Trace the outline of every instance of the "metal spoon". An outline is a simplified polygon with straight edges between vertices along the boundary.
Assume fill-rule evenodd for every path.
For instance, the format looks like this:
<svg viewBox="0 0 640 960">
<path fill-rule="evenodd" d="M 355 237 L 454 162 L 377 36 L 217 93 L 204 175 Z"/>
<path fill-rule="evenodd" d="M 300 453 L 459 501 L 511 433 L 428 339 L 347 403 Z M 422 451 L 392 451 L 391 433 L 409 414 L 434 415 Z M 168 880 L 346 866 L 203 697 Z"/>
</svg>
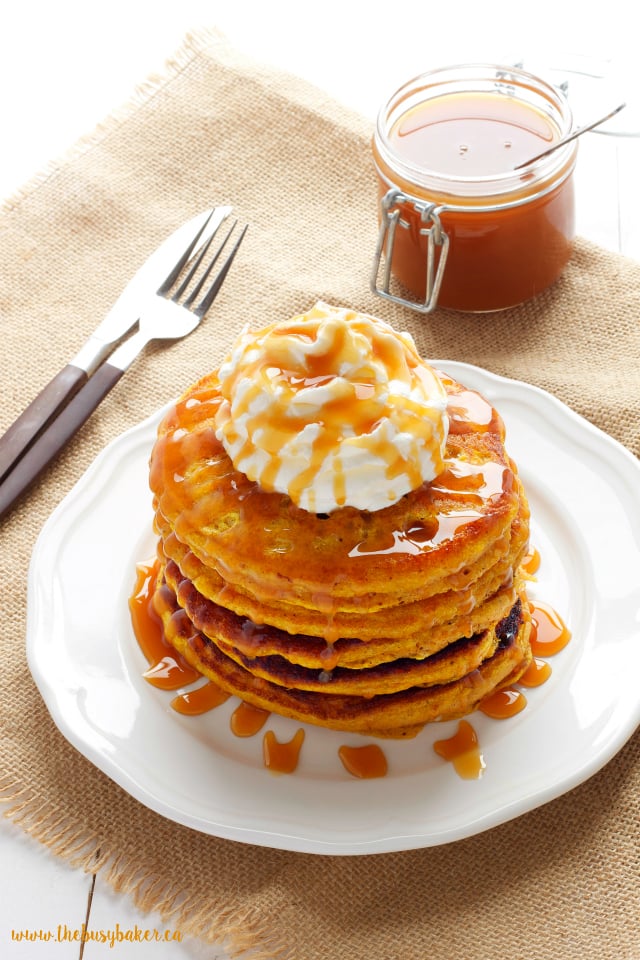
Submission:
<svg viewBox="0 0 640 960">
<path fill-rule="evenodd" d="M 546 156 L 575 139 L 584 133 L 600 125 L 614 116 L 624 108 L 626 104 L 622 103 L 603 117 L 595 121 L 577 128 L 534 157 L 515 166 L 516 170 L 529 165 Z"/>
</svg>

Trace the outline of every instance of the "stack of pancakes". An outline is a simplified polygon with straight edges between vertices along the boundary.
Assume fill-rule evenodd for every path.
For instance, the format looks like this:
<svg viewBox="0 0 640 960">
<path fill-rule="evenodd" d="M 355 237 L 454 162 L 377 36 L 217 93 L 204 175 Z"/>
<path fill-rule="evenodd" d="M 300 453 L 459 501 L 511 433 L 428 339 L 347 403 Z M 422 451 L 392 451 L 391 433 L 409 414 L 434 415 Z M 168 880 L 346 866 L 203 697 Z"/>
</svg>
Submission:
<svg viewBox="0 0 640 960">
<path fill-rule="evenodd" d="M 469 714 L 487 695 L 517 680 L 530 663 L 530 615 L 519 567 L 528 545 L 529 509 L 515 466 L 505 451 L 503 420 L 484 398 L 441 373 L 448 398 L 449 431 L 442 474 L 384 509 L 369 513 L 348 506 L 320 516 L 297 508 L 285 494 L 266 492 L 235 469 L 215 432 L 215 416 L 221 400 L 215 372 L 193 385 L 162 420 L 151 458 L 150 484 L 153 491 L 160 569 L 153 605 L 162 619 L 167 640 L 202 674 L 249 703 L 294 719 L 336 729 L 390 737 L 412 736 L 427 722 L 457 718 Z"/>
</svg>

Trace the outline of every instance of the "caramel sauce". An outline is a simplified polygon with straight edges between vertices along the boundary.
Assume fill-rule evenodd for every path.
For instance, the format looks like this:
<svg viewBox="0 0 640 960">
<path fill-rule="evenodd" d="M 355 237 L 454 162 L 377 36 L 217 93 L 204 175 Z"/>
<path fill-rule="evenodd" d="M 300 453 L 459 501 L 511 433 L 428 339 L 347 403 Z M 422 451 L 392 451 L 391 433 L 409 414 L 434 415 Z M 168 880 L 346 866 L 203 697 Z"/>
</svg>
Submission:
<svg viewBox="0 0 640 960">
<path fill-rule="evenodd" d="M 530 643 L 534 656 L 550 656 L 556 654 L 566 646 L 571 638 L 570 632 L 557 612 L 547 604 L 540 601 L 530 602 L 532 625 Z"/>
<path fill-rule="evenodd" d="M 533 578 L 538 571 L 541 562 L 541 558 L 538 550 L 531 547 L 521 562 L 521 567 L 525 574 Z"/>
<path fill-rule="evenodd" d="M 494 719 L 507 719 L 512 717 L 524 710 L 527 705 L 527 700 L 523 693 L 513 688 L 508 688 L 496 691 L 488 696 L 479 704 L 478 709 L 486 715 Z"/>
<path fill-rule="evenodd" d="M 552 669 L 547 662 L 535 656 L 525 672 L 518 680 L 518 684 L 530 688 L 539 686 L 546 682 L 551 675 Z"/>
<path fill-rule="evenodd" d="M 386 776 L 388 769 L 387 759 L 381 748 L 376 744 L 368 744 L 363 746 L 354 747 L 345 745 L 340 746 L 338 753 L 340 759 L 347 772 L 353 776 L 362 779 L 380 778 Z"/>
<path fill-rule="evenodd" d="M 263 755 L 265 767 L 274 773 L 289 774 L 295 771 L 298 764 L 300 751 L 303 743 L 305 734 L 303 729 L 299 729 L 290 741 L 282 742 L 278 741 L 274 733 L 270 730 L 265 733 L 263 740 Z"/>
<path fill-rule="evenodd" d="M 495 411 L 489 402 L 478 392 L 467 389 L 449 397 L 447 408 L 449 419 L 449 433 L 454 434 L 473 432 L 481 433 L 489 431 L 495 416 Z"/>
<path fill-rule="evenodd" d="M 480 465 L 468 462 L 445 461 L 443 470 L 429 486 L 429 495 L 435 499 L 440 493 L 455 499 L 457 509 L 436 510 L 434 516 L 427 521 L 413 521 L 405 530 L 390 530 L 381 532 L 375 540 L 371 538 L 356 545 L 348 555 L 352 557 L 396 553 L 421 554 L 452 538 L 468 524 L 482 522 L 484 515 L 483 504 L 511 489 L 513 482 L 513 474 L 510 468 L 491 462 Z"/>
<path fill-rule="evenodd" d="M 421 167 L 426 163 L 429 169 L 445 173 L 449 176 L 471 178 L 491 176 L 506 172 L 527 161 L 552 143 L 558 136 L 557 127 L 545 113 L 513 97 L 500 96 L 490 93 L 465 91 L 442 95 L 419 103 L 405 112 L 392 127 L 390 137 L 402 157 L 411 165 Z"/>
<path fill-rule="evenodd" d="M 437 754 L 445 760 L 452 763 L 457 774 L 464 779 L 480 779 L 486 766 L 480 750 L 476 732 L 470 723 L 465 720 L 460 720 L 456 732 L 452 737 L 434 742 L 433 748 Z"/>
<path fill-rule="evenodd" d="M 419 102 L 407 95 L 407 109 L 387 129 L 387 149 L 383 155 L 374 143 L 374 159 L 378 174 L 378 195 L 381 200 L 392 185 L 411 198 L 443 204 L 442 227 L 449 237 L 449 251 L 438 300 L 440 306 L 469 311 L 505 309 L 530 298 L 555 280 L 569 258 L 574 230 L 574 196 L 571 159 L 562 168 L 550 170 L 541 166 L 539 173 L 511 173 L 519 161 L 531 159 L 559 135 L 553 118 L 517 96 L 505 96 L 491 92 L 461 91 L 430 97 Z M 401 216 L 408 228 L 396 232 L 391 269 L 398 280 L 419 299 L 424 298 L 427 255 L 427 242 L 418 211 L 409 203 L 401 205 Z M 489 196 L 482 184 L 494 183 L 494 190 Z"/>
<path fill-rule="evenodd" d="M 136 570 L 136 581 L 133 593 L 129 600 L 130 613 L 134 632 L 141 650 L 151 666 L 143 675 L 150 684 L 161 689 L 174 690 L 193 682 L 201 677 L 200 673 L 189 665 L 165 639 L 161 620 L 153 607 L 153 597 L 156 587 L 158 568 L 157 561 L 138 564 Z"/>
<path fill-rule="evenodd" d="M 192 691 L 186 691 L 172 699 L 170 706 L 178 713 L 191 716 L 199 715 L 209 711 L 221 705 L 229 698 L 229 694 L 213 682 L 209 682 Z"/>
<path fill-rule="evenodd" d="M 243 738 L 253 736 L 261 730 L 270 714 L 267 710 L 254 706 L 246 702 L 242 701 L 234 711 L 230 719 L 230 727 L 232 732 L 235 736 Z"/>
<path fill-rule="evenodd" d="M 442 427 L 439 415 L 425 416 L 424 405 L 405 395 L 401 405 L 386 398 L 386 385 L 373 379 L 369 354 L 362 354 L 355 340 L 358 334 L 370 343 L 371 354 L 386 369 L 389 381 L 399 380 L 429 392 L 434 386 L 427 383 L 428 373 L 416 352 L 384 335 L 371 334 L 371 320 L 351 311 L 347 316 L 348 321 L 325 326 L 326 343 L 314 339 L 315 328 L 296 319 L 267 328 L 257 341 L 259 349 L 248 352 L 231 375 L 222 378 L 220 390 L 229 403 L 233 402 L 233 419 L 224 420 L 220 426 L 226 441 L 234 446 L 233 459 L 237 469 L 246 473 L 266 491 L 273 492 L 284 465 L 281 449 L 304 432 L 311 422 L 306 404 L 296 405 L 298 391 L 331 383 L 335 392 L 324 400 L 316 418 L 317 430 L 306 466 L 288 481 L 287 492 L 294 503 L 300 503 L 303 496 L 312 498 L 314 481 L 327 462 L 333 473 L 333 498 L 339 507 L 346 503 L 346 481 L 338 452 L 345 433 L 345 425 L 373 457 L 385 464 L 388 481 L 406 473 L 411 489 L 423 483 L 417 449 L 428 446 L 434 461 L 438 463 Z M 386 431 L 375 431 L 382 418 L 392 415 L 404 437 L 412 437 L 407 451 L 390 442 Z M 266 455 L 258 469 L 254 455 L 254 438 L 259 437 L 260 448 Z M 321 322 L 330 316 L 319 306 L 305 315 Z M 243 442 L 233 422 L 244 420 Z M 351 368 L 350 374 L 338 377 L 335 372 Z M 316 504 L 306 501 L 312 512 Z M 433 384 L 440 388 L 432 373 Z"/>
</svg>

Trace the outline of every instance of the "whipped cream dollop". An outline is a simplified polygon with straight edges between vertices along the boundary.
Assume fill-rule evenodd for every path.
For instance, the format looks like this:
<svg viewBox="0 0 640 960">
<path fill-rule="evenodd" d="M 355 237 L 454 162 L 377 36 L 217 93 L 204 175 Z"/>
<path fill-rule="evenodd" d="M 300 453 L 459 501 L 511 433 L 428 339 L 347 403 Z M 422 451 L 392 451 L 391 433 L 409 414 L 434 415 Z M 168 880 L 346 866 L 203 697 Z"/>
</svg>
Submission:
<svg viewBox="0 0 640 960">
<path fill-rule="evenodd" d="M 313 513 L 328 513 L 348 505 L 367 512 L 383 509 L 442 472 L 448 425 L 445 390 L 435 371 L 420 358 L 412 337 L 373 317 L 319 302 L 311 310 L 286 322 L 277 322 L 257 331 L 245 330 L 218 371 L 222 400 L 215 422 L 216 433 L 236 468 L 266 491 L 287 494 L 296 505 Z"/>
</svg>

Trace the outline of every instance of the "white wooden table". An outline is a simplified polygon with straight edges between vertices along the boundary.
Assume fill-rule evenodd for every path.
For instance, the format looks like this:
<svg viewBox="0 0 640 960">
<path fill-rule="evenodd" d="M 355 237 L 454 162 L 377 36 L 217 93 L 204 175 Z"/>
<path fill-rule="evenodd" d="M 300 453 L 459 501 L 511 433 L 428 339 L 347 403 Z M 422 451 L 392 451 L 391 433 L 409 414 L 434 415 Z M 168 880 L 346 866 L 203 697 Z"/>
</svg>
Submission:
<svg viewBox="0 0 640 960">
<path fill-rule="evenodd" d="M 466 61 L 510 61 L 555 51 L 611 59 L 621 77 L 632 76 L 626 89 L 631 127 L 635 118 L 634 31 L 625 0 L 610 0 L 597 23 L 580 3 L 539 0 L 534 9 L 520 0 L 510 3 L 508 19 L 465 0 L 450 5 L 398 0 L 393 3 L 328 1 L 312 7 L 290 0 L 238 0 L 222 3 L 211 0 L 180 0 L 173 11 L 152 0 L 114 0 L 99 7 L 70 0 L 24 0 L 19 4 L 5 4 L 0 15 L 0 35 L 4 41 L 0 66 L 0 128 L 4 133 L 0 161 L 0 198 L 8 197 L 131 96 L 136 86 L 161 69 L 190 31 L 216 27 L 247 54 L 304 77 L 372 119 L 381 101 L 405 80 L 433 66 Z M 140 914 L 126 897 L 115 895 L 100 879 L 71 869 L 9 822 L 0 820 L 0 955 L 8 960 L 48 958 L 155 958 L 224 960 L 225 952 L 185 938 L 182 943 L 94 943 L 27 941 L 13 939 L 13 931 L 80 931 L 85 923 L 95 930 L 172 930 L 158 918 Z M 640 154 L 640 137 L 615 137 L 601 133 L 584 137 L 578 170 L 578 232 L 606 247 L 640 259 L 640 191 L 637 185 Z M 524 19 L 532 8 L 536 19 Z"/>
</svg>

